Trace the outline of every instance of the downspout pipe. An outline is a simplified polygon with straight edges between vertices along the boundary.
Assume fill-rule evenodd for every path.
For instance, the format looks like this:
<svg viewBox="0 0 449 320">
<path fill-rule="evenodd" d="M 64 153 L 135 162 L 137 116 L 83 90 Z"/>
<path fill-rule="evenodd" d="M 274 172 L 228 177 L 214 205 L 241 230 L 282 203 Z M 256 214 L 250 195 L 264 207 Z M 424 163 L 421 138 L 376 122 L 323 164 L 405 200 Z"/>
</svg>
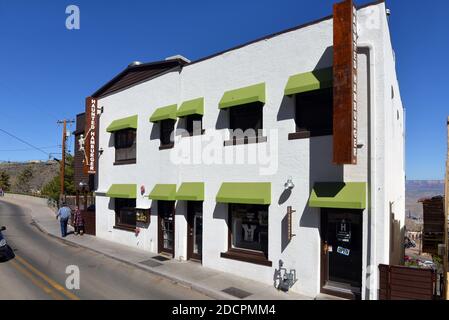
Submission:
<svg viewBox="0 0 449 320">
<path fill-rule="evenodd" d="M 369 252 L 366 269 L 365 296 L 366 300 L 378 300 L 378 275 L 376 247 L 376 221 L 377 217 L 376 212 L 377 197 L 376 192 L 377 188 L 376 169 L 376 164 L 375 160 L 377 156 L 376 139 L 376 106 L 375 83 L 376 76 L 375 57 L 375 47 L 373 43 L 368 41 L 358 42 L 358 51 L 362 53 L 368 52 L 367 78 L 368 80 L 368 159 L 367 167 L 368 185 L 368 222 Z"/>
</svg>

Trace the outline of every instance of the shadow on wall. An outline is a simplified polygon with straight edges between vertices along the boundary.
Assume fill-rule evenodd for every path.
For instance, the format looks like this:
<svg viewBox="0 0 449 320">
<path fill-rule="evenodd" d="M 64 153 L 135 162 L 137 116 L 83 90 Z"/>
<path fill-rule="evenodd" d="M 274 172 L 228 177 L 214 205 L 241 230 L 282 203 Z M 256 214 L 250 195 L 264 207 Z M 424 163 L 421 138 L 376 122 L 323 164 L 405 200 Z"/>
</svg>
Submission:
<svg viewBox="0 0 449 320">
<path fill-rule="evenodd" d="M 153 123 L 150 135 L 150 140 L 159 140 L 160 138 L 160 123 Z"/>
<path fill-rule="evenodd" d="M 330 47 L 327 47 L 322 55 L 314 69 L 315 70 L 317 70 L 327 68 L 332 66 L 333 64 L 333 46 L 328 46 Z"/>
<path fill-rule="evenodd" d="M 277 116 L 277 121 L 289 120 L 295 118 L 295 105 L 294 103 L 295 99 L 294 97 L 284 96 L 281 103 Z"/>
<path fill-rule="evenodd" d="M 219 112 L 215 126 L 215 128 L 216 130 L 227 129 L 229 128 L 229 111 L 227 110 L 220 109 Z"/>
<path fill-rule="evenodd" d="M 392 212 L 391 217 L 391 221 L 390 244 L 390 265 L 404 265 L 405 248 L 404 244 L 405 234 L 405 227 L 401 227 L 401 222 L 394 219 L 394 215 Z"/>
<path fill-rule="evenodd" d="M 111 133 L 109 137 L 108 146 L 110 148 L 114 147 L 115 145 L 114 133 Z"/>
</svg>

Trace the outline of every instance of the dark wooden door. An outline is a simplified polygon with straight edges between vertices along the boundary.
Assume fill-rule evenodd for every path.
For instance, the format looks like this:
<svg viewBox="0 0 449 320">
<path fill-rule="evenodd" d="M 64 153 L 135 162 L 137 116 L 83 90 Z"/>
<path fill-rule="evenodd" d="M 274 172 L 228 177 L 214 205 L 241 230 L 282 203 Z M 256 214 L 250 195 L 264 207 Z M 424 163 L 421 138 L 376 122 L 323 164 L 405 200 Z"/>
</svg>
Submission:
<svg viewBox="0 0 449 320">
<path fill-rule="evenodd" d="M 203 202 L 189 201 L 187 207 L 187 218 L 188 222 L 187 239 L 187 255 L 188 259 L 202 260 L 202 247 L 203 225 Z"/>
<path fill-rule="evenodd" d="M 174 201 L 158 201 L 158 251 L 161 253 L 166 253 L 170 254 L 174 256 L 175 236 L 175 205 Z"/>
<path fill-rule="evenodd" d="M 322 270 L 322 292 L 353 299 L 361 299 L 362 271 L 362 210 L 322 209 L 321 224 L 322 252 L 321 266 Z"/>
</svg>

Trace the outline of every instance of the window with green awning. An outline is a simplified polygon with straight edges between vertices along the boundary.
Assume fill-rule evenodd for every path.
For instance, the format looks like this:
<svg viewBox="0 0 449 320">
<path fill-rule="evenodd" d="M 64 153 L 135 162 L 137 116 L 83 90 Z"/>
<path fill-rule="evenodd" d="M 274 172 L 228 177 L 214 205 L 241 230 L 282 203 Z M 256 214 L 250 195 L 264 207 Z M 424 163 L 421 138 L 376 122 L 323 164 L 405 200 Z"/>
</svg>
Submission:
<svg viewBox="0 0 449 320">
<path fill-rule="evenodd" d="M 365 209 L 366 207 L 367 184 L 363 182 L 344 183 L 340 182 L 326 182 L 322 183 L 316 183 L 313 188 L 309 201 L 309 207 L 326 208 L 355 209 Z"/>
<path fill-rule="evenodd" d="M 176 200 L 193 201 L 204 201 L 204 183 L 200 182 L 191 182 L 187 183 L 182 183 L 176 194 Z"/>
<path fill-rule="evenodd" d="M 183 102 L 180 107 L 176 113 L 177 117 L 185 117 L 191 115 L 204 115 L 204 98 L 202 97 L 200 98 L 199 98 Z"/>
<path fill-rule="evenodd" d="M 149 195 L 149 198 L 153 200 L 170 201 L 174 201 L 176 200 L 175 195 L 176 197 L 176 184 L 156 184 L 155 186 Z"/>
<path fill-rule="evenodd" d="M 225 92 L 219 104 L 219 109 L 224 109 L 237 106 L 259 102 L 264 104 L 266 99 L 265 90 L 265 83 L 260 83 L 258 84 L 238 89 Z"/>
<path fill-rule="evenodd" d="M 271 183 L 223 183 L 216 197 L 216 201 L 219 203 L 226 203 L 249 204 L 257 204 L 266 205 L 271 204 Z"/>
<path fill-rule="evenodd" d="M 176 111 L 177 113 L 177 105 L 175 104 L 159 108 L 155 110 L 150 118 L 150 122 L 157 122 L 170 119 L 172 120 L 176 120 L 177 118 Z"/>
<path fill-rule="evenodd" d="M 109 189 L 106 194 L 107 197 L 113 198 L 132 199 L 136 199 L 136 195 L 137 185 L 135 184 L 113 184 Z"/>
<path fill-rule="evenodd" d="M 322 89 L 329 88 L 333 86 L 333 68 L 325 68 L 291 76 L 289 79 L 285 89 L 285 95 L 292 95 L 312 91 Z"/>
<path fill-rule="evenodd" d="M 106 128 L 107 132 L 114 132 L 126 129 L 137 129 L 137 123 L 138 117 L 139 116 L 136 115 L 132 116 L 116 120 L 115 120 Z"/>
</svg>

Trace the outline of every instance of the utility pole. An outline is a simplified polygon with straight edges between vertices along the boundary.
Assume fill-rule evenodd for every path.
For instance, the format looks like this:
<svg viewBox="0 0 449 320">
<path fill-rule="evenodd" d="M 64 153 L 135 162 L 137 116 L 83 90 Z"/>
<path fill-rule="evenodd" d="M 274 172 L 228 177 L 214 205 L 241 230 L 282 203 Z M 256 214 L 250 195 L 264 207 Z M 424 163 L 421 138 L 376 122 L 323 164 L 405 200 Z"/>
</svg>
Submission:
<svg viewBox="0 0 449 320">
<path fill-rule="evenodd" d="M 448 228 L 449 206 L 449 116 L 447 122 L 447 157 L 446 164 L 445 187 L 445 222 L 444 220 L 445 226 L 445 231 L 444 235 L 445 243 L 443 262 L 444 268 L 444 275 L 445 279 L 444 283 L 445 287 L 445 296 L 446 300 L 449 300 L 449 260 L 448 262 L 449 256 L 448 257 L 449 247 L 448 249 L 449 241 Z"/>
<path fill-rule="evenodd" d="M 65 177 L 65 173 L 66 153 L 66 149 L 67 129 L 67 124 L 70 123 L 74 123 L 74 121 L 65 119 L 64 120 L 60 120 L 56 123 L 64 125 L 63 126 L 62 139 L 62 158 L 60 164 L 60 200 L 64 195 L 64 191 L 65 193 L 64 187 Z"/>
</svg>

